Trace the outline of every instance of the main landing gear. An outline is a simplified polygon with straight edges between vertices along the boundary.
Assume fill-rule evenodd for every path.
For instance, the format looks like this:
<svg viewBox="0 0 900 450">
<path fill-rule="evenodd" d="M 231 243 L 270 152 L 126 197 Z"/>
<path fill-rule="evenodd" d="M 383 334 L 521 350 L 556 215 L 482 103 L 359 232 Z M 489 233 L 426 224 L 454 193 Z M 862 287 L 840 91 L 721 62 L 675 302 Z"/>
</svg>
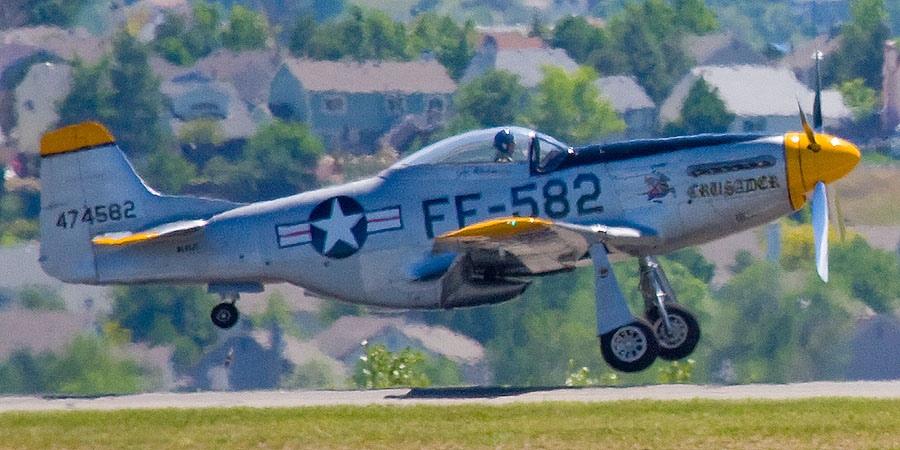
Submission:
<svg viewBox="0 0 900 450">
<path fill-rule="evenodd" d="M 640 258 L 640 290 L 645 301 L 645 319 L 635 319 L 631 314 L 608 260 L 606 247 L 602 244 L 596 244 L 590 248 L 595 271 L 595 296 L 601 351 L 604 359 L 613 369 L 624 372 L 636 372 L 646 369 L 659 357 L 666 360 L 682 359 L 692 353 L 699 339 L 700 333 L 696 318 L 685 308 L 677 303 L 675 295 L 655 257 L 647 256 Z"/>
</svg>

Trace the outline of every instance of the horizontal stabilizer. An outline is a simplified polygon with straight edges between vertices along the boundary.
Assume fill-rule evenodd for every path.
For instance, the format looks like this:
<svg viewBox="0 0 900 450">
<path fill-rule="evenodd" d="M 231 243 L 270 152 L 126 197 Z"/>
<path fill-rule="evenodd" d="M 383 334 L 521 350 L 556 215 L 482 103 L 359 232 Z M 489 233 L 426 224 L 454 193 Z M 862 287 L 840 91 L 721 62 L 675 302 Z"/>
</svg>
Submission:
<svg viewBox="0 0 900 450">
<path fill-rule="evenodd" d="M 206 225 L 207 221 L 203 220 L 184 220 L 167 223 L 137 232 L 114 232 L 96 236 L 92 240 L 93 244 L 107 246 L 121 246 L 147 242 L 153 240 L 153 241 L 166 240 L 174 238 L 182 238 L 200 231 Z"/>
</svg>

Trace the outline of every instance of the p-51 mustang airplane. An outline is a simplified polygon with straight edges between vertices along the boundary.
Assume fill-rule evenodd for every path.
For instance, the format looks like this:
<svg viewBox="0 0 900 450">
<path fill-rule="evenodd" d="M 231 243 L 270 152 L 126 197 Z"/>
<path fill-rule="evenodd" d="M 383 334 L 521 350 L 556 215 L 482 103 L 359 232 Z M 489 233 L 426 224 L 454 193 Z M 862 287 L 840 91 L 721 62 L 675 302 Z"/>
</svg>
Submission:
<svg viewBox="0 0 900 450">
<path fill-rule="evenodd" d="M 551 137 L 519 126 L 467 132 L 426 147 L 371 178 L 265 202 L 238 204 L 220 200 L 160 195 L 142 182 L 102 124 L 84 123 L 49 132 L 42 140 L 41 263 L 47 273 L 67 282 L 92 284 L 173 283 L 204 283 L 225 298 L 210 314 L 214 324 L 225 329 L 234 325 L 239 315 L 234 303 L 239 292 L 259 292 L 263 283 L 288 281 L 316 293 L 356 303 L 397 308 L 454 308 L 502 302 L 515 298 L 528 287 L 527 277 L 569 270 L 581 264 L 594 264 L 598 334 L 606 363 L 619 371 L 640 371 L 659 357 L 673 361 L 691 354 L 701 334 L 696 319 L 677 300 L 655 256 L 763 224 L 802 207 L 813 188 L 819 271 L 826 278 L 827 204 L 824 187 L 852 170 L 861 157 L 854 145 L 835 137 L 815 133 L 803 118 L 804 132 L 772 136 L 750 135 L 706 135 L 626 142 L 573 148 Z M 646 320 L 632 316 L 610 265 L 611 258 L 637 257 Z M 497 157 L 494 142 L 508 153 Z"/>
</svg>

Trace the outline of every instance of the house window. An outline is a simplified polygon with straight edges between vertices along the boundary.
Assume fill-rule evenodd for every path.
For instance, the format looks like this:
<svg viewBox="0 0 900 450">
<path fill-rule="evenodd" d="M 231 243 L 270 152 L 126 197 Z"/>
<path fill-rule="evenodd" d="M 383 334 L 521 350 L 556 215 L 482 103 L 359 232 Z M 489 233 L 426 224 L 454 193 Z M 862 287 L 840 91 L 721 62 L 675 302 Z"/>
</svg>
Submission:
<svg viewBox="0 0 900 450">
<path fill-rule="evenodd" d="M 443 112 L 444 108 L 444 102 L 442 98 L 436 97 L 432 97 L 428 102 L 428 109 L 427 107 L 428 112 Z"/>
<path fill-rule="evenodd" d="M 406 109 L 405 104 L 405 98 L 401 95 L 387 95 L 385 98 L 385 108 L 388 115 L 400 115 L 404 113 Z"/>
<path fill-rule="evenodd" d="M 337 115 L 344 114 L 347 108 L 346 105 L 346 100 L 343 96 L 337 95 L 332 95 L 323 97 L 322 102 L 323 108 L 322 108 L 325 113 Z"/>
</svg>

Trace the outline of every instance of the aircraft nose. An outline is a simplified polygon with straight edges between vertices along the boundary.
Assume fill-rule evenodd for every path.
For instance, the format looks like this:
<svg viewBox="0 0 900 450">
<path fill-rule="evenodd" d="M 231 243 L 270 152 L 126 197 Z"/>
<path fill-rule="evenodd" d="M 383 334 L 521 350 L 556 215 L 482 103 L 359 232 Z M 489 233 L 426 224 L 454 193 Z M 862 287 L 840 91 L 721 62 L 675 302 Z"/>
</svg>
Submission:
<svg viewBox="0 0 900 450">
<path fill-rule="evenodd" d="M 841 178 L 854 169 L 860 160 L 860 152 L 857 147 L 845 140 L 833 136 L 822 134 L 816 134 L 815 140 L 820 150 L 815 151 L 811 148 L 809 140 L 805 133 L 787 133 L 785 137 L 785 150 L 787 162 L 787 172 L 791 203 L 795 210 L 801 208 L 806 202 L 806 192 L 813 190 L 817 182 L 831 183 Z"/>
</svg>

